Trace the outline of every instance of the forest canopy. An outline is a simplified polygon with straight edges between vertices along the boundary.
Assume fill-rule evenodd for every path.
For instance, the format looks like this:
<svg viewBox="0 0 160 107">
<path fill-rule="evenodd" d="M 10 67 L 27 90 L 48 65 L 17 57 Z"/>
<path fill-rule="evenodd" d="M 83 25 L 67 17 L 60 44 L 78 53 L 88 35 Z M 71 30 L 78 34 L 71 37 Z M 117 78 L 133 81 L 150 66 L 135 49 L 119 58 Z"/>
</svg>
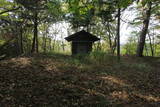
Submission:
<svg viewBox="0 0 160 107">
<path fill-rule="evenodd" d="M 92 50 L 102 52 L 109 54 L 126 55 L 147 56 L 160 56 L 160 36 L 159 32 L 160 28 L 159 22 L 160 22 L 160 0 L 0 0 L 0 54 L 3 55 L 14 56 L 22 54 L 41 53 L 55 52 L 66 53 L 70 53 L 70 43 L 64 40 L 65 37 L 82 30 L 86 30 L 102 39 L 94 45 Z M 127 38 L 123 44 L 122 42 L 123 38 Z"/>
</svg>

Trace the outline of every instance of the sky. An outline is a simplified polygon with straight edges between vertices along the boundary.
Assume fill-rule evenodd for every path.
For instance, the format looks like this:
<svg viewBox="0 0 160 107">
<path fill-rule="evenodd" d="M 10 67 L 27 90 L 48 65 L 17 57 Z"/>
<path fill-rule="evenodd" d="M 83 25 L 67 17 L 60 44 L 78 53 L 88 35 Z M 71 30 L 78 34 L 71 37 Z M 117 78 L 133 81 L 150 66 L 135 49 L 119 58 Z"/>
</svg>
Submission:
<svg viewBox="0 0 160 107">
<path fill-rule="evenodd" d="M 121 44 L 125 44 L 127 42 L 128 38 L 133 30 L 135 28 L 131 27 L 128 23 L 125 23 L 128 22 L 133 21 L 136 16 L 136 14 L 134 10 L 130 10 L 129 9 L 125 10 L 121 17 L 121 18 L 123 21 L 121 21 L 121 27 L 120 34 L 120 38 Z M 123 22 L 124 20 L 125 22 Z"/>
</svg>

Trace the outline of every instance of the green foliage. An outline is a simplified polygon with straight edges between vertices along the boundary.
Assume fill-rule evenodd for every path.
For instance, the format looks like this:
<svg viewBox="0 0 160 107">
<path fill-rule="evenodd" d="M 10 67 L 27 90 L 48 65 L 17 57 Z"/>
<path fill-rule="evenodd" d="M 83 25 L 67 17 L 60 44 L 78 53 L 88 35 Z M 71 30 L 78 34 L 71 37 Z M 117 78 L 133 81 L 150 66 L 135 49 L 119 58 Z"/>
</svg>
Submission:
<svg viewBox="0 0 160 107">
<path fill-rule="evenodd" d="M 120 0 L 116 1 L 118 2 L 118 7 L 121 8 L 126 8 L 130 5 L 132 4 L 133 0 Z"/>
<path fill-rule="evenodd" d="M 68 11 L 67 11 L 66 15 L 66 19 L 70 20 L 68 21 L 72 23 L 73 27 L 77 27 L 75 28 L 82 26 L 86 27 L 87 26 L 92 23 L 92 20 L 95 13 L 94 14 L 95 10 L 92 2 L 85 2 L 79 1 L 71 0 L 67 2 Z"/>
<path fill-rule="evenodd" d="M 7 9 L 12 9 L 12 8 L 14 4 L 13 2 L 10 2 L 6 0 L 0 0 L 0 8 L 1 8 L 0 12 L 2 12 L 4 8 Z M 2 10 L 2 8 L 3 8 L 3 9 Z"/>
<path fill-rule="evenodd" d="M 46 5 L 46 0 L 14 0 L 18 3 L 19 3 L 29 10 L 36 11 L 42 8 Z"/>
<path fill-rule="evenodd" d="M 7 57 L 14 57 L 18 55 L 19 55 L 19 48 L 17 44 L 17 42 L 14 38 L 13 40 L 10 40 L 3 43 L 3 45 L 0 45 L 0 55 L 5 55 Z"/>
<path fill-rule="evenodd" d="M 0 46 L 4 44 L 6 42 L 4 40 L 0 40 Z"/>
<path fill-rule="evenodd" d="M 51 15 L 55 21 L 55 22 L 61 20 L 63 19 L 61 19 L 64 13 L 63 14 L 62 7 L 62 3 L 58 0 L 51 0 L 47 3 L 48 11 Z"/>
<path fill-rule="evenodd" d="M 125 50 L 121 53 L 123 54 L 128 55 L 135 55 L 136 53 L 136 51 L 135 51 L 137 47 L 137 45 L 136 44 L 138 43 L 128 43 L 126 44 L 122 47 L 122 50 Z"/>
</svg>

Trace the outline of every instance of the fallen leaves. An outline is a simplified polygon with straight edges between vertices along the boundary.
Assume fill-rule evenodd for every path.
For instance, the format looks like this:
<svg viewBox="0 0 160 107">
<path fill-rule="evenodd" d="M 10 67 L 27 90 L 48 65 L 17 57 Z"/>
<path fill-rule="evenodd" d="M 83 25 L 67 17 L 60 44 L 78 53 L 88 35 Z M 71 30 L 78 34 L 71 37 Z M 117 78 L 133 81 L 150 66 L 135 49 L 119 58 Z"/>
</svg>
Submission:
<svg viewBox="0 0 160 107">
<path fill-rule="evenodd" d="M 127 66 L 120 65 L 119 69 L 117 69 L 116 65 L 101 65 L 95 65 L 92 63 L 88 63 L 88 65 L 84 63 L 80 64 L 70 64 L 71 61 L 67 61 L 73 59 L 64 56 L 62 57 L 40 57 L 24 57 L 14 58 L 6 60 L 0 62 L 0 104 L 4 106 L 10 106 L 15 107 L 19 106 L 23 107 L 28 106 L 32 107 L 33 106 L 58 106 L 62 107 L 64 106 L 68 107 L 73 106 L 92 106 L 99 107 L 112 106 L 123 105 L 121 106 L 134 105 L 136 102 L 136 106 L 146 105 L 150 104 L 151 105 L 157 104 L 158 106 L 160 101 L 159 81 L 159 77 L 157 76 L 159 69 L 154 64 L 155 71 L 147 72 L 149 73 L 124 68 Z M 151 74 L 151 76 L 147 76 Z M 123 70 L 120 69 L 123 68 Z"/>
</svg>

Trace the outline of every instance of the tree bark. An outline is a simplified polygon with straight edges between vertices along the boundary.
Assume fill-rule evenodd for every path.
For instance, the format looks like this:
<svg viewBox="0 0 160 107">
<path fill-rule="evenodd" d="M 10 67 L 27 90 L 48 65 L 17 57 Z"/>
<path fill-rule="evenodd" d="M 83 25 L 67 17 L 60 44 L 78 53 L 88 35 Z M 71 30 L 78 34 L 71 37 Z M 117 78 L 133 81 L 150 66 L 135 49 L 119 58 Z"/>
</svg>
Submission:
<svg viewBox="0 0 160 107">
<path fill-rule="evenodd" d="M 120 58 L 120 19 L 121 13 L 121 9 L 119 7 L 118 12 L 118 16 L 117 14 L 118 19 L 117 22 L 118 20 L 117 27 L 117 57 L 119 62 Z"/>
<path fill-rule="evenodd" d="M 145 15 L 146 13 L 146 15 L 143 22 L 143 27 L 140 35 L 140 39 L 137 47 L 137 55 L 138 57 L 142 57 L 143 56 L 143 52 L 145 43 L 146 35 L 148 31 L 149 23 L 151 14 L 152 4 L 150 1 L 148 4 L 148 10 L 147 8 Z"/>
<path fill-rule="evenodd" d="M 20 45 L 21 55 L 24 51 L 23 50 L 23 29 L 24 28 L 20 27 Z"/>
<path fill-rule="evenodd" d="M 154 51 L 152 42 L 151 37 L 152 36 L 148 33 L 149 40 L 151 52 L 152 58 L 154 55 Z"/>
<path fill-rule="evenodd" d="M 51 52 L 51 48 L 52 40 L 50 37 L 48 37 L 49 41 L 48 46 L 49 44 L 48 49 L 49 47 L 49 52 Z"/>
<path fill-rule="evenodd" d="M 113 53 L 113 48 L 112 44 L 111 33 L 109 22 L 107 24 L 108 35 L 109 43 L 110 50 L 113 55 L 112 51 Z"/>
<path fill-rule="evenodd" d="M 38 14 L 39 13 L 35 12 L 34 21 L 34 34 L 32 46 L 31 53 L 38 53 Z"/>
<path fill-rule="evenodd" d="M 144 47 L 146 52 L 145 55 L 148 56 L 149 55 L 148 52 L 147 44 L 145 43 Z"/>
</svg>

